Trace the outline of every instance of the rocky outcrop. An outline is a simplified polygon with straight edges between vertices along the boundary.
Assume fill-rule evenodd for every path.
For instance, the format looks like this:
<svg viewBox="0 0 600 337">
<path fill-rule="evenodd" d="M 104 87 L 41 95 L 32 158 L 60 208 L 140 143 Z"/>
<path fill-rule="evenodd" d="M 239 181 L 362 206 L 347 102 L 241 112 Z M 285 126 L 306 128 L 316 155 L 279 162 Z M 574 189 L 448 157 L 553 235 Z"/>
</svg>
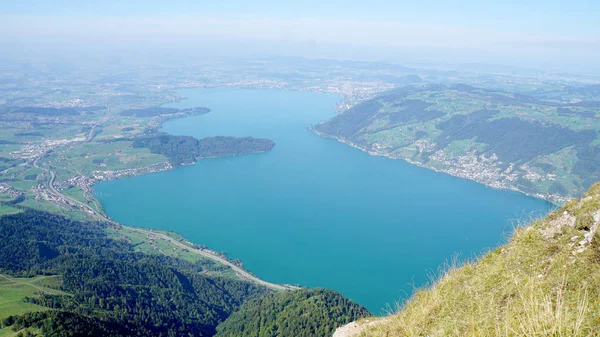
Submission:
<svg viewBox="0 0 600 337">
<path fill-rule="evenodd" d="M 440 276 L 435 284 L 417 291 L 396 314 L 381 318 L 363 319 L 338 328 L 333 337 L 401 337 L 424 336 L 438 337 L 465 336 L 488 336 L 492 337 L 557 335 L 582 337 L 589 336 L 600 336 L 597 313 L 600 308 L 600 301 L 596 295 L 600 290 L 600 183 L 596 183 L 583 198 L 569 201 L 559 210 L 552 211 L 545 219 L 536 220 L 528 226 L 517 228 L 508 243 L 482 256 L 479 260 L 451 268 Z"/>
<path fill-rule="evenodd" d="M 337 328 L 332 337 L 358 337 L 363 330 L 367 328 L 375 326 L 384 321 L 381 319 L 377 319 L 369 318 L 371 319 L 366 319 L 356 322 L 352 322 L 348 324 L 341 327 Z"/>
</svg>

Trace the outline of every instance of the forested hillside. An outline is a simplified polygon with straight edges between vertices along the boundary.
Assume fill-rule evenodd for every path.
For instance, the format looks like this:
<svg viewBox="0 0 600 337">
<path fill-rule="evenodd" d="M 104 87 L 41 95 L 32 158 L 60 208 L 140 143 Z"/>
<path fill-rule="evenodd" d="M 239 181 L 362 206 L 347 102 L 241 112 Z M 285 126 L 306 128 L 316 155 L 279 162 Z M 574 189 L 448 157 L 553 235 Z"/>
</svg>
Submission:
<svg viewBox="0 0 600 337">
<path fill-rule="evenodd" d="M 61 290 L 71 295 L 43 295 L 25 300 L 59 311 L 35 316 L 5 318 L 3 325 L 19 322 L 18 327 L 32 326 L 41 328 L 45 336 L 60 335 L 59 331 L 85 331 L 103 331 L 116 336 L 151 335 L 156 336 L 210 336 L 214 334 L 216 326 L 225 319 L 246 299 L 268 293 L 266 289 L 247 282 L 200 275 L 202 268 L 198 265 L 178 259 L 132 252 L 130 245 L 126 242 L 113 240 L 107 237 L 104 226 L 96 223 L 83 223 L 68 220 L 57 215 L 28 210 L 23 213 L 0 217 L 0 272 L 13 276 L 58 275 L 62 278 Z M 71 324 L 81 327 L 72 330 Z"/>
<path fill-rule="evenodd" d="M 330 336 L 336 328 L 357 319 L 370 316 L 369 312 L 363 307 L 333 291 L 324 289 L 316 289 L 291 292 L 270 294 L 247 302 L 236 312 L 217 328 L 219 337 L 249 337 L 254 336 L 275 337 L 279 336 L 310 337 Z"/>
<path fill-rule="evenodd" d="M 579 196 L 596 181 L 600 180 L 600 119 L 600 101 L 561 102 L 531 93 L 527 95 L 493 89 L 484 89 L 462 84 L 450 85 L 427 85 L 401 87 L 359 104 L 333 118 L 314 127 L 319 134 L 348 142 L 373 154 L 407 160 L 416 164 L 480 182 L 498 188 L 517 190 L 530 194 L 560 202 L 570 197 Z"/>
<path fill-rule="evenodd" d="M 31 313 L 19 314 L 1 310 L 2 328 L 47 336 L 214 336 L 218 325 L 249 300 L 253 300 L 221 329 L 221 335 L 238 336 L 230 333 L 243 325 L 271 336 L 302 336 L 325 335 L 347 322 L 369 315 L 366 309 L 332 291 L 320 290 L 305 290 L 273 294 L 271 290 L 252 283 L 204 273 L 202 262 L 192 263 L 178 258 L 135 252 L 132 243 L 109 236 L 110 228 L 103 224 L 73 221 L 55 214 L 24 209 L 22 213 L 0 217 L 0 274 L 8 292 L 14 291 L 8 285 L 30 285 L 37 290 L 22 298 L 23 310 L 31 307 Z M 38 275 L 53 275 L 49 278 L 40 278 L 43 283 L 23 281 Z M 257 315 L 273 316 L 273 321 L 260 321 Z"/>
<path fill-rule="evenodd" d="M 215 137 L 207 137 L 199 140 L 198 144 L 200 157 L 205 158 L 233 156 L 242 155 L 252 153 L 265 152 L 270 150 L 276 145 L 272 140 L 267 139 L 248 137 L 237 137 L 217 136 Z"/>
<path fill-rule="evenodd" d="M 184 114 L 192 115 L 197 114 L 205 114 L 210 112 L 209 108 L 202 107 L 198 107 L 187 109 L 170 108 L 158 107 L 147 107 L 149 108 L 130 109 L 124 110 L 120 112 L 121 117 L 122 116 L 149 117 L 153 117 L 162 115 L 177 114 L 177 113 Z"/>
<path fill-rule="evenodd" d="M 155 135 L 143 137 L 136 139 L 133 144 L 133 148 L 149 148 L 151 152 L 163 155 L 168 158 L 172 165 L 179 165 L 192 163 L 199 158 L 208 158 L 241 155 L 252 153 L 265 152 L 271 150 L 275 145 L 273 140 L 249 137 L 228 137 L 222 136 L 212 137 L 208 137 L 198 140 L 190 136 L 176 136 L 163 133 L 160 133 Z"/>
</svg>

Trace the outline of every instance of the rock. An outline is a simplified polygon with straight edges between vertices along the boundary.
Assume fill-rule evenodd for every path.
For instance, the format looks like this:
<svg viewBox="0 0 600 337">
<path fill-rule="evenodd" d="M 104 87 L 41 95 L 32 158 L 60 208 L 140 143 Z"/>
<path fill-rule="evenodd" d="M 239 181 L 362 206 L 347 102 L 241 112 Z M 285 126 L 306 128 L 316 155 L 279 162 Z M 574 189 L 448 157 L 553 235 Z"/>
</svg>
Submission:
<svg viewBox="0 0 600 337">
<path fill-rule="evenodd" d="M 380 324 L 385 321 L 381 319 L 366 319 L 359 322 L 352 322 L 348 324 L 341 327 L 337 328 L 332 337 L 358 337 L 364 328 L 374 326 Z"/>
<path fill-rule="evenodd" d="M 545 239 L 551 239 L 557 234 L 562 233 L 562 228 L 567 227 L 575 227 L 576 217 L 572 215 L 565 211 L 561 216 L 554 219 L 550 221 L 544 227 L 540 229 L 540 232 Z"/>
<path fill-rule="evenodd" d="M 359 334 L 360 332 L 360 328 L 357 323 L 353 322 L 350 323 L 341 327 L 337 328 L 333 335 L 333 337 L 348 337 Z"/>
</svg>

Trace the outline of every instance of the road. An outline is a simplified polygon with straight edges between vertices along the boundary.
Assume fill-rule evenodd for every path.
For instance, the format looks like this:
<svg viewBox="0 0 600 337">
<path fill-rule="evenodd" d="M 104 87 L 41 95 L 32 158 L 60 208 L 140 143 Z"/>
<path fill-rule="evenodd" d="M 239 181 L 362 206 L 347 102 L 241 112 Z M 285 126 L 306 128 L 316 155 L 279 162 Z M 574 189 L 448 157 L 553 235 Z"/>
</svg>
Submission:
<svg viewBox="0 0 600 337">
<path fill-rule="evenodd" d="M 48 191 L 56 197 L 66 200 L 84 210 L 88 210 L 92 216 L 101 221 L 107 222 L 118 226 L 122 226 L 131 230 L 151 236 L 157 237 L 168 241 L 183 249 L 187 250 L 193 253 L 198 254 L 229 267 L 241 278 L 272 289 L 281 291 L 288 290 L 297 290 L 301 288 L 289 285 L 283 285 L 271 283 L 263 280 L 255 276 L 225 259 L 213 253 L 203 250 L 193 248 L 178 241 L 166 235 L 147 230 L 125 226 L 116 222 L 105 216 L 97 212 L 88 205 L 63 194 L 54 188 L 55 173 L 52 171 L 50 166 L 48 166 L 47 171 L 51 177 L 46 184 Z M 39 168 L 37 162 L 41 157 L 34 161 L 34 166 Z"/>
<path fill-rule="evenodd" d="M 189 251 L 203 256 L 216 261 L 229 267 L 234 270 L 239 277 L 270 288 L 278 290 L 297 290 L 301 288 L 289 285 L 283 285 L 271 283 L 260 279 L 225 259 L 219 256 L 207 251 L 193 248 L 167 235 L 147 230 L 136 228 L 128 227 L 128 229 L 151 236 L 153 236 L 170 242 L 181 248 L 185 249 Z"/>
<path fill-rule="evenodd" d="M 98 120 L 94 123 L 88 135 L 85 140 L 85 142 L 90 142 L 95 136 L 95 131 L 96 127 L 106 119 L 110 113 L 110 107 L 107 107 L 107 112 Z"/>
<path fill-rule="evenodd" d="M 56 190 L 53 184 L 56 177 L 49 164 L 47 168 L 43 168 L 39 167 L 38 162 L 46 156 L 48 151 L 37 157 L 33 163 L 34 167 L 43 169 L 47 171 L 50 177 L 46 184 L 47 189 L 49 193 L 60 199 L 67 200 L 72 204 L 87 212 L 96 219 L 118 226 L 122 226 L 134 231 L 166 240 L 181 248 L 210 259 L 227 266 L 234 270 L 239 277 L 275 290 L 296 290 L 301 288 L 295 286 L 275 284 L 262 280 L 232 263 L 222 257 L 208 251 L 196 249 L 186 245 L 166 235 L 142 229 L 125 226 L 114 221 L 98 212 L 88 205 L 63 194 Z M 94 123 L 85 141 L 90 142 L 94 137 L 95 128 L 107 118 L 110 112 L 110 107 L 104 116 Z"/>
<path fill-rule="evenodd" d="M 110 223 L 114 225 L 122 226 L 131 230 L 168 241 L 177 246 L 193 253 L 198 254 L 229 267 L 236 272 L 239 277 L 275 290 L 297 290 L 301 288 L 289 285 L 283 285 L 271 283 L 263 280 L 255 276 L 225 259 L 213 253 L 203 250 L 193 248 L 176 240 L 166 235 L 147 230 L 125 226 L 114 221 L 94 211 L 90 206 L 62 194 L 55 189 L 53 185 L 55 174 L 50 170 L 49 170 L 51 177 L 48 183 L 48 188 L 51 193 L 58 197 L 62 197 L 79 206 L 92 212 L 93 216 L 102 221 Z"/>
</svg>

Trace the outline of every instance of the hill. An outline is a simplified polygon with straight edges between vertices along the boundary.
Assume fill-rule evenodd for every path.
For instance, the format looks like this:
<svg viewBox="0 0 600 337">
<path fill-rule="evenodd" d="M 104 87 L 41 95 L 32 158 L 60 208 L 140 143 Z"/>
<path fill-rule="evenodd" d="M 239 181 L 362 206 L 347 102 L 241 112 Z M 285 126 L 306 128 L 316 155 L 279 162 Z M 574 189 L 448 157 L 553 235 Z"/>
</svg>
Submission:
<svg viewBox="0 0 600 337">
<path fill-rule="evenodd" d="M 23 209 L 22 213 L 0 216 L 0 278 L 0 336 L 11 335 L 17 331 L 46 336 L 97 336 L 101 335 L 120 336 L 214 336 L 218 325 L 224 321 L 244 303 L 250 300 L 261 301 L 251 303 L 265 303 L 274 297 L 261 298 L 274 292 L 252 282 L 237 279 L 227 273 L 219 273 L 214 264 L 202 260 L 176 257 L 172 252 L 151 253 L 145 249 L 137 249 L 143 243 L 133 236 L 120 236 L 121 232 L 102 223 L 74 221 L 55 214 Z M 328 316 L 309 316 L 319 318 L 318 322 L 330 330 L 352 320 L 369 314 L 364 309 L 335 293 L 316 291 L 309 301 L 298 302 L 298 307 L 310 309 L 314 313 L 328 313 Z M 293 298 L 312 291 L 302 291 L 272 295 Z M 270 314 L 286 313 L 285 308 L 273 307 Z M 157 249 L 172 249 L 157 241 Z"/>
<path fill-rule="evenodd" d="M 452 336 L 558 336 L 571 337 L 600 335 L 600 235 L 600 184 L 595 184 L 582 199 L 570 201 L 562 208 L 551 213 L 547 218 L 535 222 L 529 226 L 517 229 L 509 243 L 485 255 L 478 261 L 455 268 L 451 268 L 431 287 L 418 292 L 402 306 L 398 313 L 381 319 L 367 319 L 353 323 L 337 331 L 334 337 L 371 336 L 407 337 L 412 336 L 447 337 Z"/>
<path fill-rule="evenodd" d="M 35 311 L 44 311 L 39 314 L 16 315 L 18 310 L 3 318 L 2 326 L 32 327 L 41 329 L 44 335 L 62 335 L 56 331 L 80 331 L 72 324 L 114 336 L 151 335 L 157 336 L 186 335 L 211 336 L 218 324 L 224 320 L 245 300 L 261 294 L 266 294 L 269 290 L 247 282 L 215 276 L 203 276 L 201 264 L 161 255 L 137 253 L 127 241 L 109 238 L 105 224 L 72 221 L 53 214 L 27 210 L 22 213 L 0 217 L 0 272 L 12 278 L 18 277 L 25 278 L 40 275 L 54 275 L 60 279 L 60 283 L 54 287 L 62 293 L 43 291 L 23 298 L 20 303 L 31 303 L 38 306 Z"/>
<path fill-rule="evenodd" d="M 168 108 L 160 107 L 149 107 L 147 108 L 133 109 L 129 109 L 121 111 L 119 115 L 124 116 L 147 117 L 154 117 L 164 115 L 180 114 L 189 115 L 196 115 L 209 113 L 210 109 L 203 107 L 198 107 L 187 109 Z"/>
<path fill-rule="evenodd" d="M 270 151 L 276 144 L 270 139 L 247 137 L 229 137 L 225 136 L 207 137 L 198 140 L 190 136 L 178 136 L 161 133 L 153 135 L 137 138 L 133 142 L 133 148 L 148 148 L 153 153 L 162 155 L 168 158 L 171 164 L 177 166 L 194 162 L 199 158 L 209 158 L 233 156 Z"/>
<path fill-rule="evenodd" d="M 381 155 L 397 159 L 403 159 L 415 164 L 480 182 L 498 188 L 511 189 L 559 202 L 582 195 L 592 184 L 600 179 L 600 128 L 600 101 L 564 102 L 498 90 L 478 88 L 467 85 L 426 85 L 396 89 L 359 104 L 326 122 L 317 125 L 313 128 L 319 135 L 335 138 L 375 155 Z"/>
<path fill-rule="evenodd" d="M 324 289 L 315 289 L 271 294 L 247 302 L 224 322 L 218 326 L 216 337 L 248 337 L 255 336 L 274 337 L 278 336 L 313 337 L 329 336 L 338 327 L 356 319 L 370 316 L 369 310 L 333 291 Z"/>
</svg>

